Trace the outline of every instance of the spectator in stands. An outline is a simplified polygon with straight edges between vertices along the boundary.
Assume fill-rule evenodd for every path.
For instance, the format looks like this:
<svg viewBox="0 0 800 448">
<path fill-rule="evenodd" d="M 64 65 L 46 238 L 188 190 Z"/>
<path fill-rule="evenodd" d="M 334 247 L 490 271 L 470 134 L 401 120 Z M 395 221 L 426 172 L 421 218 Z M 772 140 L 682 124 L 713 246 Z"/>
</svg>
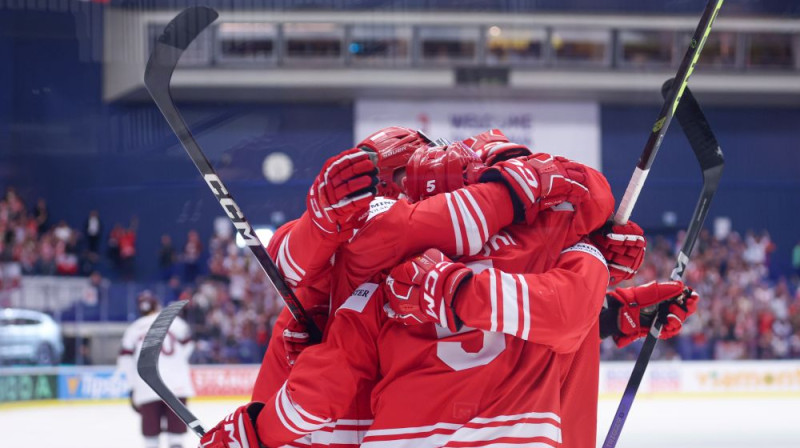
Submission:
<svg viewBox="0 0 800 448">
<path fill-rule="evenodd" d="M 796 276 L 800 277 L 800 240 L 794 247 L 792 254 L 792 265 L 794 272 Z"/>
<path fill-rule="evenodd" d="M 115 270 L 119 271 L 121 262 L 120 255 L 119 242 L 124 232 L 124 229 L 120 223 L 115 223 L 108 237 L 107 244 L 107 256 Z"/>
<path fill-rule="evenodd" d="M 174 265 L 176 257 L 175 252 L 170 235 L 164 233 L 161 237 L 161 244 L 159 249 L 158 262 L 161 280 L 168 280 L 174 275 Z"/>
<path fill-rule="evenodd" d="M 83 232 L 86 237 L 88 256 L 96 259 L 98 256 L 100 248 L 100 240 L 102 236 L 102 223 L 99 217 L 99 212 L 96 210 L 91 210 L 84 224 Z"/>
<path fill-rule="evenodd" d="M 199 233 L 193 229 L 187 233 L 187 239 L 182 256 L 182 259 L 184 267 L 184 281 L 189 282 L 194 282 L 199 274 L 200 268 L 200 259 L 203 249 L 203 245 L 200 240 Z"/>
<path fill-rule="evenodd" d="M 64 220 L 61 220 L 56 226 L 53 230 L 53 236 L 58 240 L 66 243 L 72 236 L 72 229 L 68 226 Z"/>
<path fill-rule="evenodd" d="M 57 271 L 55 256 L 56 258 L 55 244 L 53 240 L 56 239 L 48 233 L 39 243 L 39 258 L 36 265 L 35 273 L 39 275 L 55 275 Z"/>
<path fill-rule="evenodd" d="M 74 275 L 78 273 L 78 259 L 75 254 L 67 250 L 67 243 L 60 240 L 56 242 L 55 251 L 55 255 L 56 273 L 60 275 Z"/>
<path fill-rule="evenodd" d="M 33 219 L 35 223 L 38 233 L 41 234 L 45 232 L 49 229 L 49 214 L 46 201 L 44 198 L 39 198 L 32 212 Z"/>
<path fill-rule="evenodd" d="M 121 232 L 118 240 L 119 242 L 119 254 L 121 271 L 124 280 L 129 281 L 133 280 L 135 273 L 136 239 L 136 234 L 138 226 L 138 219 L 135 215 L 131 220 L 129 227 Z"/>
</svg>

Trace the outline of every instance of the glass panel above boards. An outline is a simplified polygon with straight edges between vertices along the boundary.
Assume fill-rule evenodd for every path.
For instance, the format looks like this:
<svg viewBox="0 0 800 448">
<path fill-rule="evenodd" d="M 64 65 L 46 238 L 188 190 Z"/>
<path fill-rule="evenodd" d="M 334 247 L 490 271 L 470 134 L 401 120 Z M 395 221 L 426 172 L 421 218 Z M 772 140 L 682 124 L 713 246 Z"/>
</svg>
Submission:
<svg viewBox="0 0 800 448">
<path fill-rule="evenodd" d="M 343 61 L 345 28 L 342 24 L 328 23 L 285 23 L 283 27 L 284 49 L 284 61 L 289 65 L 299 65 L 306 64 L 323 65 L 338 64 Z"/>
<path fill-rule="evenodd" d="M 409 26 L 399 26 L 379 24 L 372 24 L 368 25 L 354 25 L 351 30 L 348 48 L 349 60 L 352 65 L 365 66 L 404 66 L 410 64 L 413 38 L 413 28 Z"/>
<path fill-rule="evenodd" d="M 217 29 L 217 48 L 216 61 L 221 64 L 236 63 L 248 64 L 261 63 L 275 63 L 277 59 L 278 28 L 276 24 L 253 22 L 226 22 L 219 25 Z"/>
<path fill-rule="evenodd" d="M 544 61 L 547 38 L 547 30 L 543 28 L 538 29 L 528 27 L 505 25 L 493 25 L 486 28 L 485 38 L 486 42 L 486 65 L 528 65 L 540 64 Z"/>
<path fill-rule="evenodd" d="M 557 28 L 552 30 L 550 37 L 550 44 L 554 66 L 567 67 L 610 67 L 611 55 L 611 30 L 593 30 L 569 28 Z"/>
<path fill-rule="evenodd" d="M 422 26 L 418 29 L 419 37 L 419 60 L 421 65 L 448 65 L 452 63 L 477 62 L 479 43 L 481 39 L 479 27 L 465 26 L 461 27 L 455 26 Z"/>
<path fill-rule="evenodd" d="M 744 36 L 747 43 L 746 49 L 745 64 L 745 69 L 788 69 L 797 68 L 797 53 L 798 47 L 797 36 L 789 33 L 755 33 Z"/>
<path fill-rule="evenodd" d="M 618 35 L 617 59 L 616 64 L 619 68 L 630 69 L 659 69 L 669 67 L 674 61 L 679 59 L 682 55 L 676 57 L 675 38 L 675 32 L 667 30 L 619 30 Z"/>
<path fill-rule="evenodd" d="M 717 69 L 730 69 L 741 65 L 737 60 L 739 45 L 738 35 L 734 32 L 720 31 L 710 33 L 699 59 L 698 67 Z M 688 32 L 679 34 L 679 44 L 677 48 L 679 52 L 677 61 L 679 61 L 687 50 L 691 41 L 692 34 Z"/>
</svg>

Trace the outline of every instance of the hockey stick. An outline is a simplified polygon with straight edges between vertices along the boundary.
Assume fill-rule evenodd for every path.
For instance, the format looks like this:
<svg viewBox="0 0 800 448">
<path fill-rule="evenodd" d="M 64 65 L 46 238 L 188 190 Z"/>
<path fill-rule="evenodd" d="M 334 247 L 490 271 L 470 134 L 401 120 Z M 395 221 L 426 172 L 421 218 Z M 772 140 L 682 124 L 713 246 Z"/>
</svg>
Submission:
<svg viewBox="0 0 800 448">
<path fill-rule="evenodd" d="M 218 17 L 218 13 L 211 8 L 199 6 L 185 9 L 170 21 L 160 36 L 147 63 L 144 80 L 147 90 L 196 166 L 222 207 L 276 289 L 283 299 L 295 320 L 305 325 L 312 343 L 321 341 L 321 331 L 310 318 L 293 292 L 286 283 L 258 237 L 227 189 L 218 176 L 191 133 L 172 99 L 170 88 L 171 77 L 182 54 L 195 38 Z"/>
<path fill-rule="evenodd" d="M 694 69 L 718 13 L 724 0 L 708 0 L 694 33 L 689 47 L 682 60 L 675 78 L 677 85 L 666 90 L 665 100 L 622 199 L 613 219 L 616 224 L 623 224 L 627 223 L 660 146 L 673 117 L 679 109 L 681 97 L 687 89 L 688 80 Z M 658 315 L 635 363 L 634 368 L 603 444 L 602 448 L 613 448 L 616 444 L 629 412 L 661 329 Z M 697 141 L 691 140 L 691 146 L 703 170 L 704 178 L 704 190 L 689 227 L 698 226 L 698 233 L 707 212 L 708 202 L 717 184 L 706 198 L 710 173 L 703 163 L 712 159 L 705 155 L 708 148 Z M 678 119 L 685 133 L 690 139 L 696 139 L 701 136 L 700 127 L 696 121 L 700 119 L 707 125 L 701 130 L 708 132 L 714 140 L 700 109 L 692 95 L 691 99 L 696 107 L 680 108 L 681 115 L 688 114 L 688 118 Z M 680 251 L 685 257 L 679 256 L 676 268 L 673 272 L 673 276 L 682 274 L 694 243 L 688 235 L 683 247 L 688 245 L 689 252 Z M 716 176 L 717 183 L 721 172 L 721 150 L 719 154 L 720 168 Z M 682 111 L 693 111 L 695 116 L 691 117 L 691 113 Z"/>
<path fill-rule="evenodd" d="M 690 46 L 682 60 L 675 78 L 679 84 L 679 88 L 671 90 L 667 96 L 638 162 L 632 177 L 627 187 L 614 218 L 615 223 L 620 224 L 627 223 L 657 153 L 691 75 L 712 27 L 714 21 L 724 0 L 709 0 L 693 35 Z"/>
<path fill-rule="evenodd" d="M 677 257 L 676 263 L 671 275 L 671 280 L 681 280 L 683 276 L 695 243 L 708 213 L 710 203 L 716 191 L 722 174 L 724 163 L 722 151 L 697 101 L 689 89 L 685 87 L 682 100 L 676 111 L 676 117 L 684 132 L 700 165 L 703 176 L 703 188 L 686 233 L 686 238 Z M 639 354 L 608 433 L 602 446 L 604 448 L 613 448 L 616 444 L 641 382 L 665 320 L 668 304 L 662 303 Z M 669 79 L 662 88 L 662 93 L 666 98 L 670 91 L 674 89 L 674 79 Z"/>
<path fill-rule="evenodd" d="M 205 430 L 199 420 L 174 394 L 163 381 L 158 370 L 158 362 L 164 340 L 172 323 L 189 300 L 180 300 L 172 303 L 160 312 L 148 331 L 144 339 L 137 364 L 137 370 L 140 376 L 159 396 L 191 430 L 201 437 L 205 434 Z"/>
</svg>

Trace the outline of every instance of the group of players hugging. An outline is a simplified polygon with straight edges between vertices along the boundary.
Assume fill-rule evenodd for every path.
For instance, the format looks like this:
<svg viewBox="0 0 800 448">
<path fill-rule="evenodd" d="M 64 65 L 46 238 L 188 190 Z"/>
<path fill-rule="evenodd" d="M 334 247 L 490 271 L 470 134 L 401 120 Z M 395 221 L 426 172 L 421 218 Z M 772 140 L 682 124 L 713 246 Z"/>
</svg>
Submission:
<svg viewBox="0 0 800 448">
<path fill-rule="evenodd" d="M 565 158 L 536 152 L 508 140 L 500 130 L 491 130 L 463 141 L 440 145 L 418 131 L 392 126 L 376 132 L 354 147 L 327 160 L 307 195 L 307 212 L 277 230 L 267 250 L 324 336 L 320 344 L 310 344 L 309 332 L 285 309 L 277 321 L 249 403 L 236 409 L 200 440 L 204 448 L 309 447 L 550 447 L 595 448 L 596 438 L 600 338 L 611 337 L 621 347 L 648 334 L 657 306 L 669 308 L 660 338 L 674 337 L 697 307 L 698 295 L 677 280 L 606 291 L 610 287 L 633 277 L 643 260 L 646 241 L 637 224 L 612 225 L 614 199 L 606 179 L 596 170 Z"/>
</svg>

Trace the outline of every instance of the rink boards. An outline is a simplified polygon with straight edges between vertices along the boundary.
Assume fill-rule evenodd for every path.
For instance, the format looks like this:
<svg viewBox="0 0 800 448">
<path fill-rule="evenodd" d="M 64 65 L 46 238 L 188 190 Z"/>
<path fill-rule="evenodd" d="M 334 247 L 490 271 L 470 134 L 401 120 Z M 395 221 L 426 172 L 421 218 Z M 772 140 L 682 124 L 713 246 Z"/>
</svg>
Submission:
<svg viewBox="0 0 800 448">
<path fill-rule="evenodd" d="M 765 362 L 655 362 L 648 368 L 648 374 L 630 414 L 618 447 L 687 448 L 733 448 L 759 446 L 786 448 L 800 446 L 800 362 L 794 361 Z M 138 416 L 124 398 L 103 397 L 106 392 L 110 395 L 120 392 L 109 385 L 105 389 L 99 379 L 113 378 L 113 368 L 70 369 L 39 370 L 4 369 L 2 375 L 7 381 L 9 370 L 16 375 L 61 375 L 60 380 L 69 387 L 68 378 L 79 378 L 78 384 L 73 380 L 75 396 L 70 399 L 52 399 L 0 403 L 0 426 L 4 432 L 3 448 L 91 448 L 96 447 L 141 448 Z M 245 374 L 257 372 L 257 366 L 231 367 L 200 368 L 204 394 L 190 401 L 189 406 L 207 427 L 213 425 L 237 406 L 249 400 L 247 394 L 223 394 L 246 384 Z M 604 363 L 601 368 L 601 395 L 599 405 L 598 438 L 602 441 L 633 363 Z M 184 446 L 197 446 L 193 435 L 187 434 Z"/>
</svg>

